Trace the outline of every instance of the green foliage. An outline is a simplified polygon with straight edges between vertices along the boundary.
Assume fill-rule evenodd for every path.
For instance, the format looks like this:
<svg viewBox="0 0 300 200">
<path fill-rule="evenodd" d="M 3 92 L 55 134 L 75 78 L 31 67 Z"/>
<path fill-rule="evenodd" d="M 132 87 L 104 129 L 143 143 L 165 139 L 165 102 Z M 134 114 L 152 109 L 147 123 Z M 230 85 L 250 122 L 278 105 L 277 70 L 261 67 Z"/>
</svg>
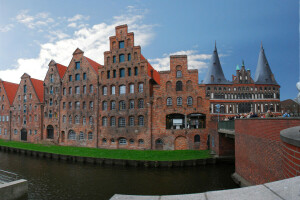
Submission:
<svg viewBox="0 0 300 200">
<path fill-rule="evenodd" d="M 22 142 L 0 140 L 0 146 L 4 146 L 17 148 L 36 151 L 52 153 L 65 155 L 80 156 L 84 157 L 105 158 L 117 159 L 136 160 L 162 161 L 169 161 L 184 160 L 199 159 L 208 158 L 210 157 L 209 150 L 171 150 L 165 151 L 167 150 L 162 151 L 154 150 L 137 150 L 115 149 L 102 149 L 83 147 L 62 146 L 52 145 L 35 144 Z"/>
</svg>

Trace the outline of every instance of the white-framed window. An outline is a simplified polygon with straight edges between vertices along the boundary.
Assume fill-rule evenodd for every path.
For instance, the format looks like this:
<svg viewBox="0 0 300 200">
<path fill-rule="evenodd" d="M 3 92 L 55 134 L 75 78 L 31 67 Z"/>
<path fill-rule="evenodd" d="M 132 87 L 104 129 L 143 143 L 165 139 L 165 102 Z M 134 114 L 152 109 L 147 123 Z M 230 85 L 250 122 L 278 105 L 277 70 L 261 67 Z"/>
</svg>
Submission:
<svg viewBox="0 0 300 200">
<path fill-rule="evenodd" d="M 68 134 L 68 139 L 71 140 L 76 140 L 76 133 L 72 130 L 70 130 Z"/>
<path fill-rule="evenodd" d="M 119 144 L 123 145 L 127 144 L 127 140 L 124 138 L 120 138 L 119 140 Z"/>
<path fill-rule="evenodd" d="M 131 84 L 129 85 L 130 89 L 130 93 L 134 93 L 134 84 Z"/>
<path fill-rule="evenodd" d="M 107 86 L 103 86 L 102 90 L 102 94 L 105 95 L 107 95 Z"/>
<path fill-rule="evenodd" d="M 126 106 L 125 101 L 120 101 L 119 104 L 119 110 L 125 110 L 126 108 Z"/>
<path fill-rule="evenodd" d="M 141 93 L 143 92 L 143 83 L 139 83 L 138 89 L 140 94 Z"/>
<path fill-rule="evenodd" d="M 93 93 L 94 92 L 94 88 L 93 85 L 90 85 L 89 88 L 90 91 L 88 92 Z"/>
<path fill-rule="evenodd" d="M 193 103 L 193 98 L 189 96 L 187 99 L 187 105 L 191 106 Z"/>
<path fill-rule="evenodd" d="M 173 98 L 169 97 L 167 99 L 167 106 L 171 106 L 172 104 L 172 99 Z"/>
<path fill-rule="evenodd" d="M 79 136 L 79 140 L 85 140 L 85 137 L 83 132 L 80 132 Z"/>
<path fill-rule="evenodd" d="M 69 119 L 69 124 L 72 124 L 72 116 L 70 114 Z"/>
<path fill-rule="evenodd" d="M 125 118 L 121 117 L 119 119 L 118 126 L 121 127 L 125 127 Z"/>
<path fill-rule="evenodd" d="M 75 124 L 79 124 L 80 122 L 80 117 L 76 115 L 75 118 Z"/>
<path fill-rule="evenodd" d="M 178 70 L 176 73 L 176 77 L 178 78 L 182 77 L 182 71 Z"/>
<path fill-rule="evenodd" d="M 75 102 L 75 107 L 76 109 L 80 109 L 80 102 L 78 101 Z"/>
<path fill-rule="evenodd" d="M 177 97 L 177 105 L 180 106 L 182 105 L 182 98 L 181 97 Z"/>
<path fill-rule="evenodd" d="M 80 87 L 78 86 L 75 87 L 75 92 L 76 94 L 80 94 Z"/>
<path fill-rule="evenodd" d="M 114 95 L 115 95 L 115 89 L 116 87 L 115 86 L 111 86 L 111 94 Z"/>
<path fill-rule="evenodd" d="M 93 117 L 91 115 L 89 118 L 89 124 L 92 125 L 93 125 Z"/>
<path fill-rule="evenodd" d="M 125 85 L 121 85 L 119 88 L 119 94 L 125 94 L 126 92 L 126 86 Z"/>
<path fill-rule="evenodd" d="M 107 101 L 103 101 L 102 104 L 102 110 L 107 110 Z"/>
<path fill-rule="evenodd" d="M 134 109 L 134 100 L 129 100 L 129 109 Z"/>
<path fill-rule="evenodd" d="M 134 116 L 130 116 L 129 119 L 129 126 L 134 126 Z"/>
<path fill-rule="evenodd" d="M 88 134 L 88 140 L 93 140 L 93 134 L 94 133 L 90 132 Z"/>
<path fill-rule="evenodd" d="M 83 125 L 86 125 L 86 118 L 87 117 L 83 116 L 83 122 L 82 120 Z"/>
<path fill-rule="evenodd" d="M 138 102 L 138 108 L 141 108 L 139 109 L 144 108 L 144 99 L 139 99 Z"/>
<path fill-rule="evenodd" d="M 107 126 L 107 117 L 102 117 L 102 126 Z"/>
<path fill-rule="evenodd" d="M 112 126 L 116 126 L 116 118 L 115 117 L 111 117 L 110 122 L 111 127 Z"/>
<path fill-rule="evenodd" d="M 140 126 L 144 126 L 144 116 L 139 116 L 138 119 L 138 125 Z"/>
<path fill-rule="evenodd" d="M 86 85 L 84 85 L 83 88 L 83 94 L 86 94 Z"/>
<path fill-rule="evenodd" d="M 115 101 L 111 101 L 111 110 L 115 110 L 116 108 L 115 109 L 116 105 L 116 102 Z"/>
</svg>

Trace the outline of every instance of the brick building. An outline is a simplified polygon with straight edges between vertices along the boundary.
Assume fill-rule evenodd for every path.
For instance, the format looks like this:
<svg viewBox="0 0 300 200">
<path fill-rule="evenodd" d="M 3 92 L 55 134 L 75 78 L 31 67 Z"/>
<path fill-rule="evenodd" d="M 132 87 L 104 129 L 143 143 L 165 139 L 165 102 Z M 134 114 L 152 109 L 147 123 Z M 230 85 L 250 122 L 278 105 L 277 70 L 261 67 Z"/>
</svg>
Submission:
<svg viewBox="0 0 300 200">
<path fill-rule="evenodd" d="M 170 70 L 157 72 L 142 54 L 141 47 L 134 45 L 134 33 L 128 32 L 127 24 L 115 27 L 116 35 L 109 38 L 110 49 L 104 53 L 104 66 L 84 56 L 84 52 L 77 48 L 74 52 L 68 67 L 62 65 L 52 60 L 49 64 L 49 68 L 44 81 L 36 80 L 25 74 L 21 77 L 21 81 L 15 93 L 7 94 L 0 91 L 5 98 L 4 109 L 1 109 L 1 114 L 12 118 L 10 126 L 5 127 L 13 140 L 18 140 L 34 142 L 49 142 L 61 145 L 86 146 L 100 148 L 155 149 L 171 150 L 176 149 L 209 149 L 209 130 L 217 128 L 215 123 L 211 123 L 216 113 L 214 107 L 216 103 L 221 103 L 221 113 L 231 114 L 251 111 L 264 112 L 268 109 L 272 109 L 277 112 L 279 104 L 279 88 L 269 67 L 262 48 L 259 57 L 257 75 L 253 81 L 250 71 L 245 69 L 245 65 L 237 69 L 232 82 L 226 81 L 221 67 L 216 47 L 214 51 L 208 73 L 204 81 L 200 85 L 198 79 L 198 70 L 188 69 L 188 60 L 186 55 L 174 55 L 170 57 Z M 9 139 L 10 137 L 0 135 L 0 138 Z M 5 125 L 0 121 L 0 128 Z M 2 80 L 0 87 L 4 88 Z"/>
<path fill-rule="evenodd" d="M 259 55 L 258 62 L 254 79 L 251 78 L 251 71 L 245 67 L 244 62 L 242 64 L 241 69 L 238 65 L 236 68 L 236 75 L 232 75 L 232 81 L 226 80 L 220 63 L 216 46 L 214 50 L 209 68 L 205 78 L 202 84 L 204 84 L 206 88 L 205 95 L 210 102 L 210 113 L 217 114 L 216 104 L 220 104 L 220 113 L 224 115 L 234 115 L 240 113 L 247 113 L 251 112 L 260 113 L 264 113 L 268 110 L 276 113 L 280 113 L 280 87 L 276 81 L 266 58 L 264 50 L 262 46 L 261 47 Z"/>
</svg>

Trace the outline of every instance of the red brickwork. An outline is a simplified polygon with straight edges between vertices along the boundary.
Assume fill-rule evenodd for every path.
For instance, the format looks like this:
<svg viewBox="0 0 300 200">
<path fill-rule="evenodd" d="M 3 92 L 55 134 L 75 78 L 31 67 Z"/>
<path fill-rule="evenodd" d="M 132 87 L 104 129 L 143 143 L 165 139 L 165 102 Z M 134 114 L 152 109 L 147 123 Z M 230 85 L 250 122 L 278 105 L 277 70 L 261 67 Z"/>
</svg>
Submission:
<svg viewBox="0 0 300 200">
<path fill-rule="evenodd" d="M 299 125 L 300 121 L 299 119 L 275 119 L 241 119 L 235 120 L 235 153 L 236 173 L 237 173 L 252 184 L 262 184 L 268 182 L 276 181 L 284 178 L 282 162 L 282 146 L 280 136 L 280 131 L 287 128 Z"/>
<path fill-rule="evenodd" d="M 284 178 L 289 178 L 293 177 L 298 176 L 300 175 L 300 148 L 296 146 L 283 142 L 282 141 L 282 146 L 283 156 L 282 154 L 283 160 L 283 170 Z"/>
<path fill-rule="evenodd" d="M 170 71 L 160 71 L 160 85 L 154 86 L 154 97 L 152 127 L 152 141 L 153 149 L 159 149 L 160 147 L 156 148 L 157 142 L 160 139 L 163 143 L 163 149 L 167 149 L 171 150 L 176 149 L 207 149 L 208 127 L 207 122 L 210 118 L 209 114 L 209 102 L 204 99 L 204 87 L 198 86 L 198 70 L 189 70 L 187 56 L 170 56 Z M 186 117 L 190 114 L 203 114 L 205 121 L 205 125 L 203 128 L 193 129 L 186 126 L 179 129 L 172 128 L 167 130 L 166 123 L 166 117 L 171 114 L 180 114 Z M 182 90 L 176 90 L 176 84 L 180 81 L 182 84 Z M 196 135 L 200 136 L 200 142 L 195 142 L 194 140 Z M 172 98 L 172 105 L 167 105 L 167 99 Z M 182 98 L 182 105 L 178 105 L 177 99 Z M 188 106 L 188 98 L 192 97 L 192 103 Z M 181 70 L 181 76 L 176 73 Z"/>
</svg>

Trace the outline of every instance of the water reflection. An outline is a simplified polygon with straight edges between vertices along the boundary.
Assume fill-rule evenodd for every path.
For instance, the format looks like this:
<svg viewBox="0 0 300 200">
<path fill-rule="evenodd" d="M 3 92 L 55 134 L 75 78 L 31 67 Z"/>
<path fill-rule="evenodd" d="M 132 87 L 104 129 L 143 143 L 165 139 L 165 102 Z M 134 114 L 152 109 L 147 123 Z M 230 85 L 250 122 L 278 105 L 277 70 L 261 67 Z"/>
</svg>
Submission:
<svg viewBox="0 0 300 200">
<path fill-rule="evenodd" d="M 28 199 L 90 199 L 108 199 L 116 193 L 121 194 L 158 195 L 176 194 L 205 192 L 211 190 L 227 189 L 237 187 L 229 176 L 234 172 L 234 165 L 212 165 L 197 167 L 163 169 L 150 169 L 129 167 L 111 166 L 103 166 L 79 163 L 75 164 L 65 162 L 32 157 L 10 153 L 0 152 L 0 169 L 11 171 L 20 175 L 29 181 L 29 192 Z"/>
</svg>

